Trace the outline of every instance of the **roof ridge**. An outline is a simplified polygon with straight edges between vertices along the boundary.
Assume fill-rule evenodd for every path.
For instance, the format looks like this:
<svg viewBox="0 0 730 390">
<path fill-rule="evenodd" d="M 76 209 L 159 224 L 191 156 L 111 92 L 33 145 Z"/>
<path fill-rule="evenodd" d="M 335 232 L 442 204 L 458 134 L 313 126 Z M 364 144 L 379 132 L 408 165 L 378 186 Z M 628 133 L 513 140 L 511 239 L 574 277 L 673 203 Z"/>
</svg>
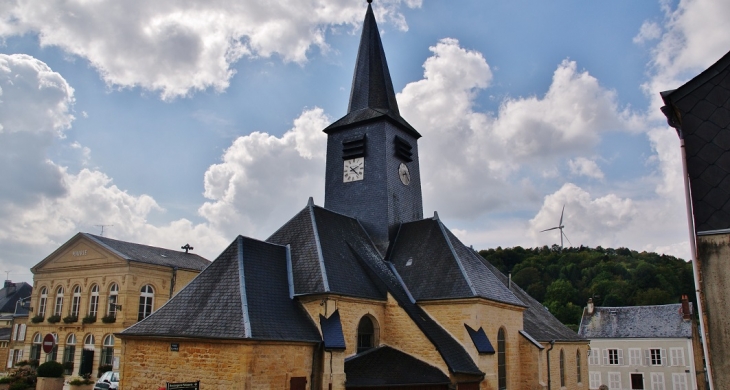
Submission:
<svg viewBox="0 0 730 390">
<path fill-rule="evenodd" d="M 471 279 L 465 269 L 461 259 L 455 249 L 445 229 L 445 227 L 439 218 L 437 213 L 435 211 L 433 219 L 438 225 L 443 237 L 445 240 L 458 266 L 460 271 L 473 295 L 474 296 L 478 296 L 478 295 Z"/>
<path fill-rule="evenodd" d="M 251 338 L 252 332 L 248 309 L 248 305 L 245 278 L 243 256 L 243 236 L 239 235 L 236 239 L 237 245 L 237 257 L 239 277 L 239 285 L 241 300 L 242 317 L 244 332 L 244 337 Z"/>
<path fill-rule="evenodd" d="M 314 213 L 314 204 L 310 196 L 310 201 L 307 206 L 310 215 L 315 242 L 317 254 L 321 272 L 323 286 L 324 292 L 330 292 L 330 288 L 325 265 L 321 243 L 318 230 L 317 223 Z"/>
</svg>

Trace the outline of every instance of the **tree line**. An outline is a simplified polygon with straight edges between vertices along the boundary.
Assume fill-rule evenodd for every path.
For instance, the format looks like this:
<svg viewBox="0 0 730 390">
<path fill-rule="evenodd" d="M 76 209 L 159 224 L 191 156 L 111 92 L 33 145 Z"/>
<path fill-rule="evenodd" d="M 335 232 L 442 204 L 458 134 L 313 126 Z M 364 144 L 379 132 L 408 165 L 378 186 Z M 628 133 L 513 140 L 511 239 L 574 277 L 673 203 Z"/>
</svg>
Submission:
<svg viewBox="0 0 730 390">
<path fill-rule="evenodd" d="M 478 251 L 483 257 L 505 274 L 511 274 L 512 281 L 541 303 L 564 324 L 577 331 L 583 309 L 590 297 L 597 306 L 615 307 L 620 306 L 657 305 L 679 302 L 682 294 L 687 294 L 691 302 L 695 300 L 692 264 L 676 257 L 649 252 L 639 252 L 625 248 L 579 247 L 561 248 L 555 245 L 536 248 L 498 248 Z"/>
</svg>

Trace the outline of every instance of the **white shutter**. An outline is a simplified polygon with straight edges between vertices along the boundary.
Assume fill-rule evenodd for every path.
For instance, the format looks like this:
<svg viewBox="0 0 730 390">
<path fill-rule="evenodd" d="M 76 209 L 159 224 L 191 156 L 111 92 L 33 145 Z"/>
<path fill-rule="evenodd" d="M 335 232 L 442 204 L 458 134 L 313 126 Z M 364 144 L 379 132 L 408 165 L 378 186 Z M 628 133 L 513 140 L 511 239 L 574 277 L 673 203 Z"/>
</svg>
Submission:
<svg viewBox="0 0 730 390">
<path fill-rule="evenodd" d="M 644 352 L 645 365 L 647 366 L 651 366 L 651 354 L 650 349 L 645 349 Z"/>
<path fill-rule="evenodd" d="M 19 324 L 15 324 L 13 328 L 13 335 L 11 339 L 12 340 L 18 340 L 19 335 L 18 334 Z"/>
<path fill-rule="evenodd" d="M 608 350 L 609 349 L 604 349 L 603 352 L 603 365 L 609 365 Z"/>
<path fill-rule="evenodd" d="M 624 365 L 624 362 L 623 349 L 618 349 L 618 365 Z"/>
<path fill-rule="evenodd" d="M 12 368 L 13 359 L 14 351 L 15 350 L 11 349 L 8 351 L 8 355 L 7 368 Z"/>
<path fill-rule="evenodd" d="M 19 329 L 20 337 L 18 340 L 20 341 L 24 341 L 25 340 L 26 332 L 26 324 L 21 324 Z"/>
<path fill-rule="evenodd" d="M 22 361 L 23 359 L 24 352 L 22 349 L 18 351 L 18 361 Z"/>
<path fill-rule="evenodd" d="M 660 351 L 661 357 L 661 363 L 663 366 L 667 366 L 667 358 L 666 349 L 662 348 Z"/>
</svg>

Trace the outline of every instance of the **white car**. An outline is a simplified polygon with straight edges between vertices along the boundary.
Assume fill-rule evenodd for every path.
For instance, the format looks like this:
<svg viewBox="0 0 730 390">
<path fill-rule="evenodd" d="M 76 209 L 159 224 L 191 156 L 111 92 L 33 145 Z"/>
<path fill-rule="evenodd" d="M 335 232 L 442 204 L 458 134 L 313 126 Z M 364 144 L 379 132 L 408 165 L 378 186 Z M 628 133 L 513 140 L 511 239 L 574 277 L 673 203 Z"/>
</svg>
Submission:
<svg viewBox="0 0 730 390">
<path fill-rule="evenodd" d="M 112 371 L 107 371 L 100 377 L 94 386 L 94 390 L 117 390 L 119 387 L 119 373 Z"/>
</svg>

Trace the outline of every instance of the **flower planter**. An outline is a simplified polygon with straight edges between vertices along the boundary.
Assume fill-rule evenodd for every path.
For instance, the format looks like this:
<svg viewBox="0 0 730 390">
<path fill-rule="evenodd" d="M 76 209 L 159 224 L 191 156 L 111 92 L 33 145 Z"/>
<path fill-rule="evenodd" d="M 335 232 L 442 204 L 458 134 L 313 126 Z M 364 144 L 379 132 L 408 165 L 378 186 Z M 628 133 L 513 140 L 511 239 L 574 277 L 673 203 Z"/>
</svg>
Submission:
<svg viewBox="0 0 730 390">
<path fill-rule="evenodd" d="M 37 379 L 36 390 L 63 390 L 64 384 L 64 377 L 56 378 L 38 377 Z"/>
</svg>

